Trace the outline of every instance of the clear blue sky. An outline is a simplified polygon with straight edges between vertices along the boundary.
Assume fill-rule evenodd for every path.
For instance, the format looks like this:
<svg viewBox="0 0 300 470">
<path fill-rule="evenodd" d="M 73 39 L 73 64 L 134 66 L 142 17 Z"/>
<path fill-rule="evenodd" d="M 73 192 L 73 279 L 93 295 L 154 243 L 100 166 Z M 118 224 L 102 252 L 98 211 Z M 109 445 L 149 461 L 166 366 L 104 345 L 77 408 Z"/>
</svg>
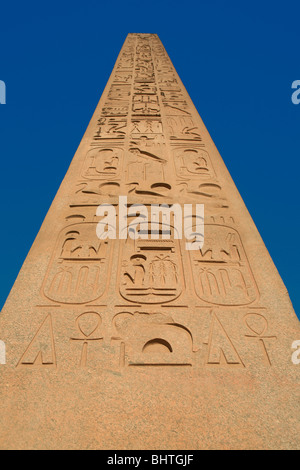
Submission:
<svg viewBox="0 0 300 470">
<path fill-rule="evenodd" d="M 2 224 L 0 233 L 1 255 L 0 308 L 7 296 L 71 161 L 100 97 L 126 35 L 130 32 L 151 32 L 159 35 L 231 173 L 288 289 L 296 311 L 300 312 L 299 270 L 300 266 L 299 232 L 300 107 L 291 103 L 291 83 L 300 79 L 300 1 L 250 1 L 193 0 L 182 2 L 165 0 L 137 1 L 34 1 L 2 2 L 0 35 L 1 47 L 0 78 L 7 84 L 7 105 L 0 105 L 0 139 L 1 171 L 0 199 Z"/>
</svg>

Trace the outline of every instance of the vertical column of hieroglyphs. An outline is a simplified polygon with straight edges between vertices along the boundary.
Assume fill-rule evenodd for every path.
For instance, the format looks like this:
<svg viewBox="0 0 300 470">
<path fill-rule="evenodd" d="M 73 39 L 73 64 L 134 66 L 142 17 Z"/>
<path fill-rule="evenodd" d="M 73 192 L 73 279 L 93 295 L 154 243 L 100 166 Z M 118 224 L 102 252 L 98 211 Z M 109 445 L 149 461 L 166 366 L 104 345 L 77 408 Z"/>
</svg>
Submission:
<svg viewBox="0 0 300 470">
<path fill-rule="evenodd" d="M 120 299 L 115 311 L 113 325 L 116 337 L 121 341 L 121 354 L 120 363 L 124 365 L 146 367 L 161 364 L 168 366 L 190 366 L 192 362 L 192 336 L 187 327 L 183 325 L 180 319 L 186 317 L 186 312 L 182 304 L 185 288 L 184 266 L 182 260 L 182 245 L 180 240 L 175 239 L 172 228 L 168 239 L 168 229 L 163 218 L 151 219 L 150 204 L 171 204 L 175 202 L 174 193 L 175 170 L 168 151 L 159 88 L 155 70 L 154 55 L 155 35 L 135 35 L 136 39 L 135 68 L 130 115 L 129 144 L 126 154 L 126 166 L 124 174 L 127 189 L 124 194 L 128 196 L 128 223 L 134 231 L 134 222 L 139 214 L 138 228 L 139 239 L 120 240 L 117 291 Z M 147 211 L 140 206 L 147 206 Z"/>
<path fill-rule="evenodd" d="M 71 323 L 69 338 L 70 351 L 77 351 L 74 365 L 91 365 L 92 357 L 99 359 L 99 368 L 107 360 L 124 370 L 128 367 L 164 366 L 197 368 L 202 367 L 247 367 L 247 342 L 251 341 L 255 352 L 263 364 L 270 366 L 272 362 L 270 351 L 276 338 L 269 330 L 268 312 L 260 302 L 258 289 L 239 233 L 235 223 L 236 217 L 227 201 L 215 167 L 199 129 L 199 118 L 164 48 L 156 35 L 133 34 L 128 36 L 115 66 L 107 93 L 77 180 L 73 188 L 67 214 L 58 236 L 42 287 L 39 309 L 52 307 L 19 362 L 19 366 L 57 366 L 63 359 L 58 356 L 53 321 L 59 306 Z M 186 251 L 185 240 L 176 239 L 174 225 L 169 233 L 164 218 L 147 219 L 151 204 L 170 204 L 205 204 L 205 244 L 201 250 Z M 97 222 L 96 211 L 99 204 L 108 202 L 116 207 L 119 223 L 124 216 L 118 209 L 119 196 L 128 196 L 127 221 L 140 234 L 139 239 L 99 240 L 96 233 Z M 41 343 L 48 345 L 47 351 L 41 350 Z M 148 209 L 146 214 L 142 205 Z"/>
<path fill-rule="evenodd" d="M 200 133 L 200 119 L 165 50 L 158 38 L 153 38 L 152 42 L 156 73 L 160 95 L 167 148 L 175 168 L 176 180 L 175 187 L 176 199 L 182 203 L 203 203 L 205 207 L 205 243 L 201 250 L 183 252 L 185 258 L 189 258 L 189 269 L 185 273 L 186 283 L 192 285 L 192 289 L 189 293 L 187 302 L 195 317 L 196 330 L 201 325 L 200 317 L 208 319 L 201 324 L 207 327 L 207 339 L 204 334 L 199 341 L 205 357 L 204 363 L 213 366 L 233 366 L 245 367 L 247 357 L 244 357 L 243 350 L 247 350 L 246 341 L 253 341 L 254 350 L 262 364 L 271 366 L 271 358 L 268 349 L 272 347 L 275 339 L 274 335 L 269 333 L 269 325 L 265 306 L 260 304 L 259 291 L 247 258 L 240 235 L 235 224 L 239 214 L 233 213 L 222 187 L 217 168 L 207 150 L 207 144 Z"/>
<path fill-rule="evenodd" d="M 55 336 L 65 330 L 64 339 L 70 350 L 69 360 L 82 366 L 89 365 L 91 352 L 97 349 L 101 351 L 105 337 L 105 327 L 109 313 L 107 296 L 112 282 L 111 272 L 113 256 L 114 240 L 99 240 L 96 231 L 98 220 L 95 213 L 100 203 L 110 203 L 117 206 L 118 197 L 124 189 L 123 180 L 125 153 L 128 143 L 128 118 L 131 101 L 131 92 L 134 69 L 135 38 L 127 37 L 112 73 L 108 86 L 96 111 L 96 120 L 90 126 L 94 126 L 92 137 L 83 156 L 79 171 L 75 179 L 71 178 L 70 191 L 67 198 L 68 204 L 57 216 L 56 226 L 61 225 L 45 277 L 42 283 L 39 303 L 36 307 L 38 311 L 45 310 L 44 320 L 18 363 L 19 366 L 57 366 L 69 358 L 64 349 L 64 355 L 59 358 L 59 344 L 55 344 Z"/>
</svg>

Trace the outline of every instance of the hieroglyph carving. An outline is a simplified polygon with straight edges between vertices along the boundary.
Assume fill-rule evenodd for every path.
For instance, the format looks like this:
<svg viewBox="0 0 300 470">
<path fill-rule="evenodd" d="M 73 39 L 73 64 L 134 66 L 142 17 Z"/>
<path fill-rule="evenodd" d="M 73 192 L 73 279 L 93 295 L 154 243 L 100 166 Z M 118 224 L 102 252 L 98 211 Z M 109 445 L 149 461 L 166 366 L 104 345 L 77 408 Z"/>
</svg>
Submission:
<svg viewBox="0 0 300 470">
<path fill-rule="evenodd" d="M 238 306 L 251 304 L 258 299 L 258 289 L 250 267 L 238 232 L 234 229 L 228 226 L 205 224 L 205 239 L 203 248 L 198 251 L 190 252 L 195 292 L 202 301 L 218 305 Z"/>
<path fill-rule="evenodd" d="M 96 223 L 82 223 L 69 226 L 62 230 L 58 238 L 51 261 L 50 262 L 43 286 L 43 293 L 48 299 L 58 303 L 75 304 L 81 304 L 90 302 L 96 300 L 104 294 L 109 278 L 109 272 L 112 240 L 99 240 L 96 234 Z"/>
</svg>

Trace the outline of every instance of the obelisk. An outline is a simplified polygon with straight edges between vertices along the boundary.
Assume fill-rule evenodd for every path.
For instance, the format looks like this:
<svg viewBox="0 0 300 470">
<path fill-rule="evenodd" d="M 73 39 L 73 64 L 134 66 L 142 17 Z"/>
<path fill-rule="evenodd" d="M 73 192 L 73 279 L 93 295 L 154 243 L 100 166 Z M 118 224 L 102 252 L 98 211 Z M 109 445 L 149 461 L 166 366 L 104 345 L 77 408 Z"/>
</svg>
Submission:
<svg viewBox="0 0 300 470">
<path fill-rule="evenodd" d="M 0 448 L 8 449 L 299 449 L 299 390 L 300 366 L 296 349 L 300 336 L 300 328 L 286 289 L 247 210 L 206 128 L 192 103 L 161 42 L 156 34 L 128 34 L 104 92 L 69 169 L 12 290 L 0 317 L 1 362 L 0 401 Z M 139 204 L 149 209 L 152 204 L 205 204 L 204 245 L 196 250 L 187 250 L 185 240 L 175 236 L 172 226 L 170 238 L 165 237 L 164 220 L 156 220 L 156 238 L 98 238 L 98 205 L 107 204 L 115 207 L 118 223 L 124 222 L 119 206 L 120 197 L 127 197 L 127 224 L 135 219 Z"/>
</svg>

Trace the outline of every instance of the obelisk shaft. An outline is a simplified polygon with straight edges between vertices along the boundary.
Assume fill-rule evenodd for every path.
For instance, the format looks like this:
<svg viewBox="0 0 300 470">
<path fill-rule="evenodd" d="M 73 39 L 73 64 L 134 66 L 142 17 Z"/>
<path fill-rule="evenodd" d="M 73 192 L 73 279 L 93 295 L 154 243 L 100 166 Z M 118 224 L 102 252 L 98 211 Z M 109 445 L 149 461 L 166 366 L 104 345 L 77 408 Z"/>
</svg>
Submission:
<svg viewBox="0 0 300 470">
<path fill-rule="evenodd" d="M 0 337 L 6 348 L 6 365 L 1 365 L 0 404 L 1 419 L 0 448 L 43 449 L 292 449 L 299 448 L 299 365 L 292 362 L 292 343 L 300 338 L 299 324 L 282 281 L 250 216 L 215 146 L 158 37 L 150 34 L 130 34 L 126 39 L 106 88 L 63 182 L 20 273 L 0 317 Z M 205 204 L 204 245 L 196 250 L 187 250 L 171 216 L 170 238 L 166 238 L 166 218 L 144 220 L 139 226 L 141 238 L 133 240 L 127 229 L 142 212 L 158 205 Z M 125 230 L 127 237 L 98 239 L 98 205 L 106 204 L 114 207 L 118 227 L 125 219 L 119 205 L 120 197 L 127 198 Z M 158 237 L 150 238 L 151 221 Z M 193 227 L 197 221 L 192 217 L 184 220 Z"/>
</svg>

